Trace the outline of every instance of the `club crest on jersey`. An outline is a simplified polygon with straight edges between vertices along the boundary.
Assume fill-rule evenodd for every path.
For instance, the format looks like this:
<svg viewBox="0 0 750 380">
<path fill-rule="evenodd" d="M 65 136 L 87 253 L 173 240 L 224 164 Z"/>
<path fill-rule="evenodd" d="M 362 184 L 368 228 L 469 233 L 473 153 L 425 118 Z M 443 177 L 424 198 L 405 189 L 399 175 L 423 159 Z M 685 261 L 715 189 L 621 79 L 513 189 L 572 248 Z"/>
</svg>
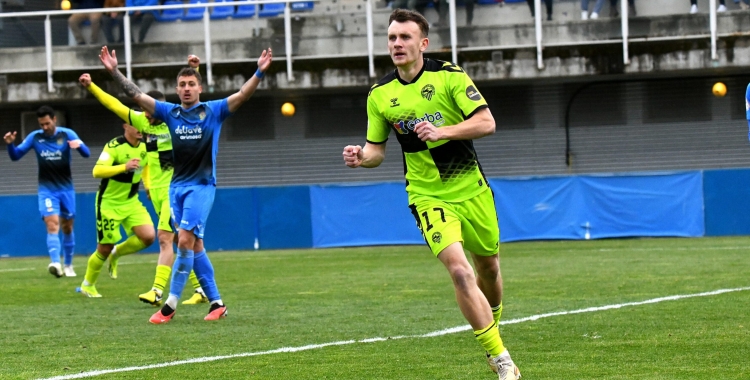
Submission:
<svg viewBox="0 0 750 380">
<path fill-rule="evenodd" d="M 62 137 L 58 137 L 57 141 L 57 145 L 61 145 L 59 146 L 63 145 L 64 139 Z"/>
<path fill-rule="evenodd" d="M 206 113 L 202 111 L 199 115 L 199 118 L 202 122 L 205 119 L 206 115 Z"/>
<path fill-rule="evenodd" d="M 423 98 L 429 101 L 430 101 L 433 96 L 435 93 L 435 89 L 433 85 L 429 84 L 426 84 L 421 90 L 421 94 Z"/>
<path fill-rule="evenodd" d="M 393 98 L 391 99 L 390 100 L 391 104 L 391 108 L 396 107 L 401 105 L 398 102 L 398 98 Z"/>
<path fill-rule="evenodd" d="M 140 154 L 141 159 L 145 159 L 146 155 L 146 152 L 144 151 L 143 150 Z"/>
</svg>

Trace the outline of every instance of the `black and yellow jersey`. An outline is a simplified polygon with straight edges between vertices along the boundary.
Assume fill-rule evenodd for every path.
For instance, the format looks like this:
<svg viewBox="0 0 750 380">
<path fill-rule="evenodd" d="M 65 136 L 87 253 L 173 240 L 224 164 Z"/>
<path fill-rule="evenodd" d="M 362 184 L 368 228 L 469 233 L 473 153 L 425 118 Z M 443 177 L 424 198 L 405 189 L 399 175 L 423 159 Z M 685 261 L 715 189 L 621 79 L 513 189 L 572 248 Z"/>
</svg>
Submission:
<svg viewBox="0 0 750 380">
<path fill-rule="evenodd" d="M 128 172 L 122 172 L 111 177 L 102 179 L 97 196 L 97 201 L 106 203 L 112 205 L 117 205 L 127 203 L 131 201 L 139 202 L 137 196 L 141 179 L 141 173 L 147 157 L 146 144 L 140 142 L 135 146 L 131 145 L 123 135 L 108 142 L 95 165 L 112 166 L 124 165 L 132 159 L 137 158 L 141 160 L 141 164 L 136 171 Z"/>
<path fill-rule="evenodd" d="M 422 70 L 410 84 L 399 77 L 397 70 L 387 75 L 370 89 L 367 102 L 368 122 L 367 142 L 373 144 L 385 143 L 391 130 L 395 131 L 403 152 L 407 193 L 412 194 L 429 195 L 445 201 L 461 201 L 474 197 L 488 188 L 476 155 L 472 140 L 444 140 L 436 142 L 422 142 L 414 131 L 415 125 L 426 120 L 438 128 L 457 124 L 471 117 L 478 111 L 488 107 L 486 102 L 468 75 L 458 66 L 452 63 L 425 58 Z"/>
</svg>

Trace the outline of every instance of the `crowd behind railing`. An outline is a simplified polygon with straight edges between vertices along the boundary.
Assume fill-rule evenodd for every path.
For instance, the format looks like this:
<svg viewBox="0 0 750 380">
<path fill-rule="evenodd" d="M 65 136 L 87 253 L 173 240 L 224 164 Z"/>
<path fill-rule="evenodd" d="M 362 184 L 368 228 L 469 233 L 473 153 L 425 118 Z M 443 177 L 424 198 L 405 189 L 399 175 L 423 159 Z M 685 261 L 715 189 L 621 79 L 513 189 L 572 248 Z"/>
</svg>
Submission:
<svg viewBox="0 0 750 380">
<path fill-rule="evenodd" d="M 288 80 L 294 80 L 293 67 L 294 33 L 291 20 L 300 17 L 292 12 L 307 12 L 319 7 L 323 9 L 335 3 L 329 0 L 305 1 L 265 0 L 77 0 L 62 0 L 59 10 L 0 13 L 0 22 L 11 18 L 19 20 L 45 17 L 44 26 L 48 90 L 53 91 L 52 18 L 66 17 L 71 37 L 71 43 L 93 45 L 123 43 L 125 52 L 124 67 L 130 79 L 132 66 L 131 45 L 144 42 L 154 21 L 202 20 L 207 70 L 207 83 L 212 85 L 212 54 L 211 21 L 215 19 L 230 19 L 246 17 L 276 17 L 283 19 L 284 53 L 277 58 L 286 61 Z M 543 34 L 544 11 L 535 12 L 545 7 L 547 21 L 552 18 L 553 0 L 360 0 L 350 0 L 340 4 L 356 5 L 357 10 L 344 12 L 350 15 L 357 13 L 366 17 L 366 44 L 359 42 L 357 46 L 367 45 L 367 49 L 341 53 L 309 52 L 307 57 L 367 56 L 369 63 L 369 76 L 375 77 L 374 55 L 384 53 L 376 50 L 373 41 L 374 34 L 373 15 L 377 8 L 410 8 L 424 13 L 432 7 L 437 14 L 429 17 L 436 28 L 447 32 L 439 35 L 443 48 L 448 47 L 452 54 L 451 60 L 457 63 L 459 51 L 536 47 L 537 69 L 544 70 L 543 46 L 565 46 L 589 43 L 584 40 L 545 42 Z M 636 16 L 638 3 L 653 13 L 655 4 L 644 0 L 577 0 L 573 1 L 557 1 L 568 9 L 580 6 L 580 20 L 598 19 L 605 4 L 609 2 L 609 17 L 620 18 L 621 36 L 611 36 L 601 43 L 622 43 L 624 65 L 629 63 L 628 45 L 632 40 L 640 42 L 679 38 L 710 38 L 711 59 L 717 60 L 717 14 L 728 11 L 727 0 L 701 0 L 703 10 L 709 4 L 710 29 L 686 36 L 647 36 L 630 39 L 628 28 L 629 18 Z M 498 45 L 499 37 L 487 38 L 477 46 L 458 46 L 457 25 L 457 6 L 464 8 L 467 26 L 474 23 L 474 3 L 495 7 L 517 2 L 512 10 L 517 18 L 526 2 L 534 24 L 535 36 L 520 40 Z M 698 0 L 675 0 L 664 4 L 684 4 L 684 13 L 698 13 Z M 731 10 L 746 11 L 750 0 L 730 0 L 736 3 Z M 38 67 L 23 66 L 18 68 L 0 69 L 1 72 L 39 71 Z M 481 15 L 484 29 L 492 25 L 488 18 L 490 8 L 485 8 Z M 578 19 L 578 14 L 557 13 L 569 20 Z M 132 24 L 140 24 L 136 34 L 131 32 Z M 160 36 L 161 42 L 169 42 L 169 36 Z M 105 41 L 100 40 L 100 31 L 104 32 Z M 731 30 L 730 35 L 745 31 Z M 81 28 L 84 23 L 90 24 L 90 28 Z M 299 44 L 299 29 L 295 38 Z M 315 38 L 314 32 L 307 38 Z M 147 62 L 152 65 L 160 62 Z M 255 22 L 256 34 L 258 26 Z"/>
<path fill-rule="evenodd" d="M 187 4 L 198 4 L 210 2 L 206 0 L 62 0 L 59 7 L 63 10 L 91 10 L 91 13 L 75 13 L 68 16 L 67 23 L 74 42 L 79 45 L 107 43 L 124 43 L 124 12 L 116 11 L 108 11 L 108 9 Z M 128 12 L 131 25 L 138 25 L 137 33 L 132 34 L 131 43 L 143 43 L 151 27 L 155 21 L 167 22 L 181 20 L 198 20 L 202 19 L 205 8 L 192 8 L 178 9 L 173 8 L 160 10 L 133 10 Z M 284 3 L 271 3 L 255 5 L 232 5 L 212 7 L 209 11 L 211 19 L 247 18 L 259 15 L 263 17 L 284 15 Z M 432 24 L 435 28 L 449 26 L 449 0 L 391 0 L 387 2 L 381 0 L 382 4 L 392 9 L 399 8 L 408 8 L 424 14 L 428 8 L 434 8 L 438 15 L 438 20 Z M 610 4 L 608 18 L 619 18 L 619 0 L 580 0 L 581 11 L 580 20 L 595 20 L 606 16 L 601 13 L 606 3 Z M 465 7 L 466 25 L 473 25 L 475 4 L 497 4 L 501 6 L 508 3 L 527 3 L 532 19 L 535 14 L 535 0 L 458 0 L 457 5 Z M 697 0 L 685 0 L 685 13 L 695 14 L 699 12 Z M 544 17 L 548 20 L 553 20 L 553 0 L 542 0 L 546 12 Z M 312 10 L 314 2 L 298 1 L 293 10 Z M 750 9 L 750 0 L 731 0 L 736 4 L 735 9 L 744 10 Z M 716 12 L 720 13 L 728 11 L 726 0 L 716 0 L 717 4 Z M 628 2 L 629 16 L 637 16 L 635 0 L 622 0 Z M 90 32 L 85 34 L 82 25 L 90 25 Z M 211 0 L 216 3 L 230 0 Z M 100 40 L 102 30 L 105 41 Z"/>
</svg>

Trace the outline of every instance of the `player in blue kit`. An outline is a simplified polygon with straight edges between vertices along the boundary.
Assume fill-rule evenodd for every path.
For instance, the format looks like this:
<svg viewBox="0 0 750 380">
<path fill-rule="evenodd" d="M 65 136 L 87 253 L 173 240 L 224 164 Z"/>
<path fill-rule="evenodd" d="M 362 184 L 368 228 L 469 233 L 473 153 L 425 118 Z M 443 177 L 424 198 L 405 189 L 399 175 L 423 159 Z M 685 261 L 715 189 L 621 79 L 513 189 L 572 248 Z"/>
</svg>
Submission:
<svg viewBox="0 0 750 380">
<path fill-rule="evenodd" d="M 14 146 L 17 132 L 7 132 L 4 137 L 9 155 L 12 161 L 20 160 L 31 149 L 35 150 L 38 163 L 38 200 L 39 210 L 47 228 L 47 245 L 51 262 L 48 267 L 48 271 L 58 278 L 63 276 L 76 277 L 72 262 L 75 243 L 73 228 L 75 212 L 75 194 L 70 167 L 71 159 L 71 149 L 76 149 L 84 157 L 90 157 L 90 151 L 74 131 L 68 128 L 56 126 L 55 110 L 48 106 L 43 106 L 37 110 L 38 122 L 41 128 L 28 134 L 19 146 Z M 61 225 L 63 232 L 62 250 L 64 254 L 64 269 L 61 265 L 60 260 L 61 243 L 59 237 L 59 232 Z"/>
<path fill-rule="evenodd" d="M 254 75 L 242 85 L 239 91 L 223 99 L 201 103 L 199 97 L 202 90 L 200 74 L 194 68 L 184 68 L 178 73 L 176 91 L 179 96 L 181 104 L 156 101 L 141 90 L 118 71 L 115 51 L 109 52 L 106 46 L 101 49 L 100 60 L 112 76 L 122 87 L 126 95 L 133 99 L 144 111 L 167 124 L 172 140 L 174 172 L 170 186 L 170 198 L 173 220 L 179 225 L 177 258 L 174 263 L 169 296 L 161 310 L 152 315 L 149 321 L 155 324 L 167 323 L 174 316 L 178 301 L 190 271 L 194 271 L 211 305 L 205 320 L 217 320 L 227 315 L 227 309 L 221 299 L 214 278 L 214 270 L 204 248 L 204 233 L 207 219 L 214 200 L 216 183 L 216 170 L 215 163 L 218 150 L 219 135 L 223 121 L 233 113 L 252 96 L 272 61 L 272 49 L 264 50 L 258 60 L 258 68 Z"/>
</svg>

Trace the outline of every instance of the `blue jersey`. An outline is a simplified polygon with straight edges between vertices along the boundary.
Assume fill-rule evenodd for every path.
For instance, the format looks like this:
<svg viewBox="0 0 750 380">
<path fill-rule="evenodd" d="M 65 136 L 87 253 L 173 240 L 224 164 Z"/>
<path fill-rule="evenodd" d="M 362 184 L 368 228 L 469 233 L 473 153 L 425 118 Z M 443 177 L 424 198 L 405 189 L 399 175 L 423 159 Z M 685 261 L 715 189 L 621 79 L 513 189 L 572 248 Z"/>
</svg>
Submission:
<svg viewBox="0 0 750 380">
<path fill-rule="evenodd" d="M 188 109 L 184 109 L 178 104 L 156 101 L 154 117 L 164 121 L 168 126 L 172 140 L 172 150 L 174 165 L 174 172 L 171 183 L 173 186 L 212 185 L 216 184 L 215 164 L 221 127 L 224 120 L 231 115 L 226 97 L 225 99 L 199 103 Z"/>
<path fill-rule="evenodd" d="M 41 130 L 36 130 L 30 133 L 17 148 L 12 144 L 8 144 L 8 151 L 12 160 L 16 161 L 33 148 L 36 153 L 38 164 L 38 172 L 39 190 L 53 191 L 74 190 L 70 166 L 72 157 L 68 142 L 72 140 L 80 140 L 77 134 L 71 129 L 57 126 L 54 135 L 48 136 Z M 90 153 L 84 143 L 78 149 L 80 154 L 84 157 L 89 157 Z"/>
</svg>

